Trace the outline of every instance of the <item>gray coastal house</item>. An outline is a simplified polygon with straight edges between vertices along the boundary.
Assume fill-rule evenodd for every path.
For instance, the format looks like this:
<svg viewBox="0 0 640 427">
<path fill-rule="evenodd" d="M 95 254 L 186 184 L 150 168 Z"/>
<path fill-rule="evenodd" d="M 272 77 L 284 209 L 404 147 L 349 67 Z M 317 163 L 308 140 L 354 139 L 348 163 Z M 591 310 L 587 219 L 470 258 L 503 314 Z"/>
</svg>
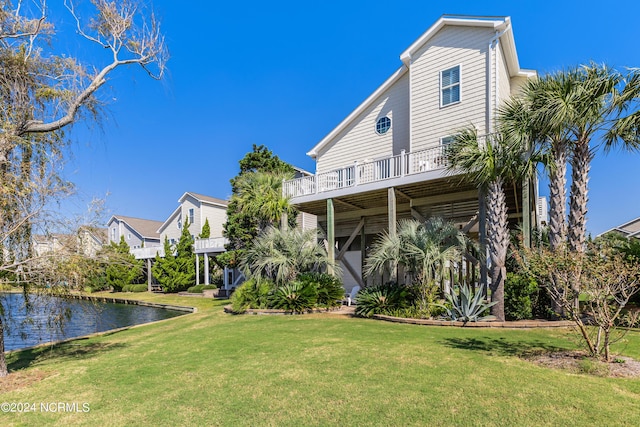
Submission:
<svg viewBox="0 0 640 427">
<path fill-rule="evenodd" d="M 516 93 L 527 80 L 536 76 L 536 71 L 520 68 L 510 17 L 443 16 L 400 55 L 401 66 L 349 115 L 307 153 L 316 163 L 316 173 L 284 182 L 283 192 L 300 211 L 316 215 L 319 227 L 324 231 L 330 253 L 343 265 L 345 289 L 373 280 L 362 276 L 363 264 L 369 247 L 381 232 L 395 230 L 398 220 L 405 218 L 423 219 L 437 215 L 452 221 L 471 236 L 483 242 L 485 238 L 485 200 L 475 186 L 462 183 L 460 174 L 447 173 L 444 151 L 458 129 L 474 125 L 479 135 L 491 134 L 495 129 L 496 114 L 501 102 Z M 522 223 L 526 230 L 536 223 L 538 195 L 536 182 L 526 182 L 510 188 L 507 197 L 511 224 Z M 471 256 L 460 262 L 465 274 L 480 274 L 484 268 Z"/>
</svg>

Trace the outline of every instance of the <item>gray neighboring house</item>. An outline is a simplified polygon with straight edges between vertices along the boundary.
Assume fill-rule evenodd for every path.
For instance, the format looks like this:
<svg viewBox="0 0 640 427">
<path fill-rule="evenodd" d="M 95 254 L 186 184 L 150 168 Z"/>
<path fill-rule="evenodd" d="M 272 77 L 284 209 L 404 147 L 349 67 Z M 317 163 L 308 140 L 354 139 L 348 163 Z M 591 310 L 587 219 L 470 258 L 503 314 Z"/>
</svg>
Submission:
<svg viewBox="0 0 640 427">
<path fill-rule="evenodd" d="M 163 223 L 159 221 L 143 219 L 118 215 L 113 215 L 107 223 L 108 231 L 108 236 L 109 242 L 113 242 L 118 243 L 122 236 L 131 249 L 148 248 L 161 246 L 160 234 L 158 233 L 158 229 Z"/>
<path fill-rule="evenodd" d="M 619 232 L 624 236 L 628 238 L 634 237 L 640 239 L 640 217 L 622 224 L 616 227 L 614 227 L 598 235 L 601 236 L 610 232 Z"/>
</svg>

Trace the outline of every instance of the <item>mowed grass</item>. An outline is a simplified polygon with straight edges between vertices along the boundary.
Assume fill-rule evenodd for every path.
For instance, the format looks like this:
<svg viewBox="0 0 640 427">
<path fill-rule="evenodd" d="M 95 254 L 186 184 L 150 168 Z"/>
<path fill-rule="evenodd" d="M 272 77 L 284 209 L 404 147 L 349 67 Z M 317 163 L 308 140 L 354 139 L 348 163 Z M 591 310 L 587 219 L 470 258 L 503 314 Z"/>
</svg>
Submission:
<svg viewBox="0 0 640 427">
<path fill-rule="evenodd" d="M 397 324 L 332 315 L 282 316 L 233 316 L 223 313 L 221 301 L 142 294 L 135 297 L 160 302 L 199 307 L 197 313 L 94 338 L 79 340 L 57 347 L 11 354 L 8 359 L 12 370 L 22 376 L 44 378 L 11 392 L 0 391 L 0 402 L 74 402 L 90 404 L 89 413 L 32 413 L 0 413 L 0 425 L 73 425 L 198 426 L 267 425 L 271 426 L 332 425 L 436 426 L 523 425 L 640 425 L 640 379 L 602 378 L 536 366 L 519 356 L 530 352 L 574 348 L 568 330 L 510 330 L 464 329 Z M 630 332 L 622 353 L 640 359 L 640 333 Z"/>
</svg>

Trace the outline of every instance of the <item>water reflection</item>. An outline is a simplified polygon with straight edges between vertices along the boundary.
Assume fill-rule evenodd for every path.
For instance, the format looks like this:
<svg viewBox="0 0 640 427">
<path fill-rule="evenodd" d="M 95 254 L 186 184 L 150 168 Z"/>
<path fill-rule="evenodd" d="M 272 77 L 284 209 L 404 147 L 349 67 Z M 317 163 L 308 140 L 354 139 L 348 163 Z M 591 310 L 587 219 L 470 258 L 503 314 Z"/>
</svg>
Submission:
<svg viewBox="0 0 640 427">
<path fill-rule="evenodd" d="M 23 294 L 1 294 L 3 307 L 4 305 L 5 345 L 6 351 L 28 347 L 42 343 L 80 336 L 98 332 L 175 317 L 185 313 L 180 311 L 135 305 L 107 303 L 79 300 L 62 300 L 58 298 L 47 296 L 33 296 L 29 298 L 29 309 L 25 304 L 25 300 Z"/>
</svg>

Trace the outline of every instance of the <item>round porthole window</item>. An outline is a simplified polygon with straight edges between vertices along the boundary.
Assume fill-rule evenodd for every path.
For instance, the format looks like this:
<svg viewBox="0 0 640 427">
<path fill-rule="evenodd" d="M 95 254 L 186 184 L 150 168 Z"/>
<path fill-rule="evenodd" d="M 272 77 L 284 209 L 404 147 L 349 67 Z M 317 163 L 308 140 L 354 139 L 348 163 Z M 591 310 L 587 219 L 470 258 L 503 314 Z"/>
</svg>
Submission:
<svg viewBox="0 0 640 427">
<path fill-rule="evenodd" d="M 376 123 L 376 132 L 381 135 L 385 134 L 390 129 L 391 125 L 391 119 L 385 116 L 378 119 Z"/>
</svg>

